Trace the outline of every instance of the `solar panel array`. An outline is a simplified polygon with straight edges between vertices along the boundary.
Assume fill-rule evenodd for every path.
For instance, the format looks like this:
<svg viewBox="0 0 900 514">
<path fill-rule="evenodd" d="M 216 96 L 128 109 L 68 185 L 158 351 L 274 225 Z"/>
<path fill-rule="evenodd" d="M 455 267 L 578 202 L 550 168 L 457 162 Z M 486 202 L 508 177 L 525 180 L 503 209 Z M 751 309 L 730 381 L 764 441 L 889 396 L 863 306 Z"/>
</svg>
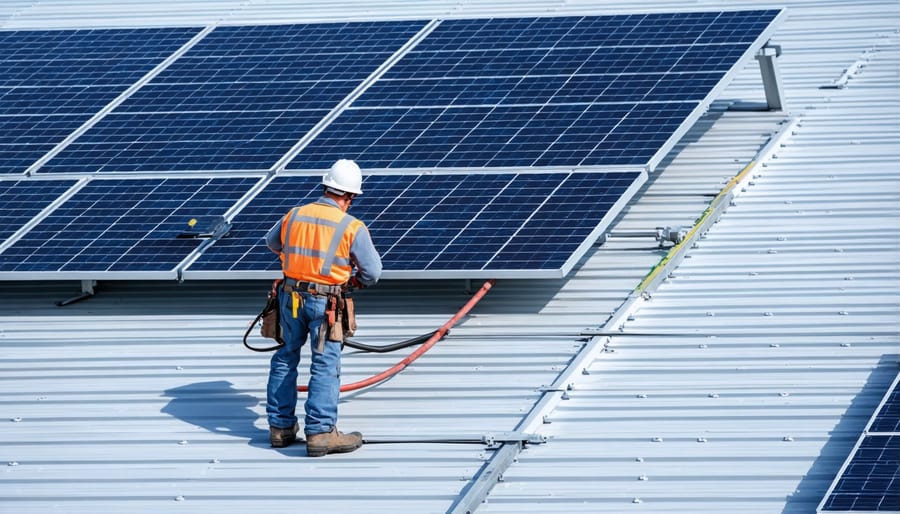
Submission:
<svg viewBox="0 0 900 514">
<path fill-rule="evenodd" d="M 782 11 L 759 10 L 629 15 L 325 23 L 197 28 L 0 32 L 0 175 L 0 219 L 10 222 L 0 242 L 0 278 L 168 276 L 229 277 L 278 275 L 278 259 L 262 245 L 261 236 L 292 206 L 317 196 L 317 178 L 337 158 L 355 158 L 366 172 L 365 190 L 351 212 L 367 223 L 385 262 L 385 277 L 562 276 L 577 261 L 724 84 L 767 39 Z M 174 236 L 185 219 L 227 215 L 231 231 L 208 242 Z M 18 198 L 26 193 L 40 198 L 25 208 Z"/>
<path fill-rule="evenodd" d="M 900 512 L 900 372 L 879 405 L 859 440 L 820 505 L 819 512 L 879 512 L 883 513 Z"/>
</svg>

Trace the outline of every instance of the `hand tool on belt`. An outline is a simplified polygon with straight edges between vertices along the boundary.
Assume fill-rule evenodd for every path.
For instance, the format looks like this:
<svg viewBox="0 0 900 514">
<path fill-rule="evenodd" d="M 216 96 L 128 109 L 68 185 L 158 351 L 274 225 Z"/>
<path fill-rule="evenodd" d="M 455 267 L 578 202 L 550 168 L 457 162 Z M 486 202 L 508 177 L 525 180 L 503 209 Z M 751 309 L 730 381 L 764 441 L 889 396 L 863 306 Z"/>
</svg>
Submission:
<svg viewBox="0 0 900 514">
<path fill-rule="evenodd" d="M 356 328 L 355 311 L 352 298 L 345 285 L 328 285 L 285 278 L 282 286 L 284 291 L 292 295 L 292 314 L 296 318 L 299 310 L 303 305 L 301 292 L 327 297 L 324 319 L 319 328 L 319 343 L 316 351 L 324 352 L 324 345 L 326 341 L 339 342 L 343 344 L 345 337 L 352 336 Z"/>
</svg>

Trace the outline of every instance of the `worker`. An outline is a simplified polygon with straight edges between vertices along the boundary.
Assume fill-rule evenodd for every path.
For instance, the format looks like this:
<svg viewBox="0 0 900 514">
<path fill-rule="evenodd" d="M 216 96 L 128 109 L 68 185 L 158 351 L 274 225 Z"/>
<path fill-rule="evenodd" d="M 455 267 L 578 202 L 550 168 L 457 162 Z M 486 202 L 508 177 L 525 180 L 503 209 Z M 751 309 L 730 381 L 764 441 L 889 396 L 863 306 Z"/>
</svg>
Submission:
<svg viewBox="0 0 900 514">
<path fill-rule="evenodd" d="M 360 432 L 342 433 L 337 429 L 337 410 L 339 396 L 342 340 L 329 340 L 329 321 L 334 319 L 334 307 L 347 287 L 358 288 L 373 286 L 380 277 L 382 269 L 381 259 L 364 224 L 346 212 L 356 196 L 362 194 L 360 168 L 353 160 L 341 159 L 334 163 L 322 179 L 323 194 L 317 201 L 291 209 L 265 236 L 267 246 L 281 257 L 284 280 L 278 294 L 283 344 L 275 353 L 270 361 L 266 408 L 272 447 L 283 448 L 295 441 L 299 426 L 295 411 L 298 397 L 297 384 L 301 348 L 309 339 L 311 351 L 310 372 L 304 422 L 308 456 L 317 457 L 332 453 L 352 452 L 363 444 Z"/>
</svg>

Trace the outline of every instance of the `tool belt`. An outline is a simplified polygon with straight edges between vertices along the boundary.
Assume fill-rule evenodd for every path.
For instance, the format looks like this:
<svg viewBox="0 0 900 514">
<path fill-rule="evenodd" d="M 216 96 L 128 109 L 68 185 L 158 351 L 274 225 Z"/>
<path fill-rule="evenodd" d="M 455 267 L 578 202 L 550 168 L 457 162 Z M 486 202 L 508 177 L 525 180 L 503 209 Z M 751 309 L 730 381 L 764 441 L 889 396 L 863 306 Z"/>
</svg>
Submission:
<svg viewBox="0 0 900 514">
<path fill-rule="evenodd" d="M 295 291 L 300 292 L 305 292 L 316 295 L 324 296 L 335 295 L 340 296 L 344 291 L 344 286 L 340 285 L 335 285 L 319 284 L 314 282 L 300 281 L 290 278 L 283 279 L 283 288 L 285 292 L 290 293 Z"/>
<path fill-rule="evenodd" d="M 265 306 L 244 334 L 244 345 L 251 350 L 263 352 L 276 350 L 284 345 L 280 323 L 281 313 L 278 300 L 279 290 L 291 295 L 291 314 L 295 319 L 300 315 L 304 302 L 301 292 L 327 297 L 325 315 L 319 329 L 319 343 L 317 349 L 320 353 L 324 351 L 324 343 L 328 341 L 342 343 L 354 334 L 357 327 L 354 302 L 350 292 L 340 285 L 330 285 L 299 281 L 289 278 L 274 281 Z M 251 347 L 247 342 L 247 338 L 255 325 L 261 321 L 260 334 L 263 338 L 274 339 L 278 345 L 264 348 Z"/>
</svg>

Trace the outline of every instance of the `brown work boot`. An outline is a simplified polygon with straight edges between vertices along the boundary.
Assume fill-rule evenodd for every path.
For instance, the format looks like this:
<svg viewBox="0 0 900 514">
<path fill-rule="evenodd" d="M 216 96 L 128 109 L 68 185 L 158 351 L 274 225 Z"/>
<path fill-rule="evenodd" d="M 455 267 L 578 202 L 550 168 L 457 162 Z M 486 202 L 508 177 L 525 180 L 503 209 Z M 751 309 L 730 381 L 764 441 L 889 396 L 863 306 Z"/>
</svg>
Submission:
<svg viewBox="0 0 900 514">
<path fill-rule="evenodd" d="M 332 431 L 327 433 L 307 435 L 307 454 L 311 457 L 320 457 L 330 453 L 346 453 L 351 452 L 359 448 L 362 444 L 362 434 L 358 432 L 352 432 L 348 434 L 344 434 L 338 431 L 336 427 L 333 427 Z"/>
<path fill-rule="evenodd" d="M 299 426 L 296 422 L 293 427 L 289 428 L 270 427 L 270 442 L 272 447 L 277 448 L 281 448 L 286 447 L 293 443 L 296 439 L 296 435 L 299 430 Z"/>
</svg>

